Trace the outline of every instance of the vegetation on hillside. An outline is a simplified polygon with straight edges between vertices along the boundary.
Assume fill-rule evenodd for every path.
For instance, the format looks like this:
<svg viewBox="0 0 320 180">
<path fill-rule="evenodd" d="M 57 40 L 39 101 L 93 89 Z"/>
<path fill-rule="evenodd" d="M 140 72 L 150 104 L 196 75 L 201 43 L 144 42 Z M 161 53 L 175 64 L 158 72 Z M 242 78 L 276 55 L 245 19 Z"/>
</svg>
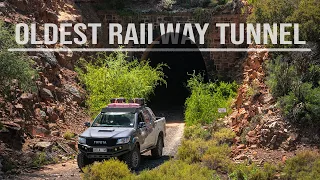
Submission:
<svg viewBox="0 0 320 180">
<path fill-rule="evenodd" d="M 165 76 L 162 70 L 165 65 L 160 63 L 156 68 L 151 67 L 147 61 L 140 61 L 136 60 L 130 61 L 127 60 L 127 54 L 119 51 L 108 55 L 105 53 L 101 53 L 94 57 L 89 62 L 81 58 L 79 67 L 76 69 L 79 74 L 80 81 L 84 84 L 89 95 L 86 102 L 93 116 L 109 103 L 111 98 L 122 97 L 129 99 L 139 97 L 148 99 L 148 98 L 153 92 L 156 86 L 159 85 L 166 84 Z"/>
<path fill-rule="evenodd" d="M 311 48 L 313 52 L 296 52 L 272 54 L 272 58 L 267 65 L 268 75 L 268 84 L 273 94 L 277 99 L 282 110 L 289 121 L 292 122 L 300 127 L 320 127 L 320 99 L 318 95 L 320 94 L 320 42 L 320 1 L 316 0 L 267 0 L 265 1 L 251 1 L 253 8 L 253 12 L 249 18 L 251 22 L 270 23 L 299 23 L 300 27 L 300 38 L 308 42 L 306 46 L 294 45 L 298 47 Z M 293 38 L 292 32 L 290 37 L 289 35 L 287 40 L 292 40 Z"/>
<path fill-rule="evenodd" d="M 29 91 L 35 90 L 35 84 L 33 79 L 36 75 L 35 71 L 31 66 L 31 61 L 25 53 L 17 52 L 11 52 L 7 50 L 10 48 L 21 48 L 15 41 L 15 36 L 13 28 L 5 25 L 4 22 L 0 21 L 0 79 L 0 92 L 4 95 L 8 95 L 8 93 L 10 86 L 16 79 L 17 84 L 22 90 Z"/>
</svg>

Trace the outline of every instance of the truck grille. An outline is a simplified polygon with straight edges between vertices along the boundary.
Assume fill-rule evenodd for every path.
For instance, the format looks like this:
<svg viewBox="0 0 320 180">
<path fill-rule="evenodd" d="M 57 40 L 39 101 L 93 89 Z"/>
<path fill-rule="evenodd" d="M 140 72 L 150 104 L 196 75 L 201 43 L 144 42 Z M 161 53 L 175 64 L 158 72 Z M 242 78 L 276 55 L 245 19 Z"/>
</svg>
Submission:
<svg viewBox="0 0 320 180">
<path fill-rule="evenodd" d="M 115 146 L 117 141 L 117 139 L 113 139 L 109 138 L 107 139 L 88 139 L 86 140 L 86 144 L 90 146 Z M 102 143 L 95 143 L 95 141 L 104 142 Z M 104 143 L 105 141 L 106 143 L 106 144 Z"/>
</svg>

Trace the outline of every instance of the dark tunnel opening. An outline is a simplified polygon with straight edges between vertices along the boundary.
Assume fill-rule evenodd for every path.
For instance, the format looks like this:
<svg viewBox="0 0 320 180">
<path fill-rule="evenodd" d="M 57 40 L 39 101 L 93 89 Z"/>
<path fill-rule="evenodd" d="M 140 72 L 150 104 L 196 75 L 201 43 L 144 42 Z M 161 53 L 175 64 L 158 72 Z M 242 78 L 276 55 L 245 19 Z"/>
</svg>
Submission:
<svg viewBox="0 0 320 180">
<path fill-rule="evenodd" d="M 159 63 L 163 63 L 167 64 L 170 68 L 164 68 L 164 72 L 166 76 L 167 86 L 163 85 L 159 86 L 155 89 L 154 95 L 152 95 L 148 104 L 151 108 L 166 110 L 164 109 L 179 107 L 177 108 L 182 108 L 186 99 L 190 95 L 190 91 L 187 87 L 187 80 L 192 76 L 190 76 L 193 72 L 197 73 L 201 73 L 205 75 L 205 80 L 208 80 L 207 76 L 205 63 L 202 55 L 196 44 L 192 43 L 192 41 L 186 37 L 184 37 L 188 39 L 184 44 L 180 42 L 184 36 L 180 33 L 178 43 L 173 43 L 171 39 L 167 44 L 162 43 L 162 37 L 158 38 L 160 43 L 155 45 L 151 48 L 164 48 L 172 50 L 173 49 L 178 49 L 182 50 L 186 48 L 194 49 L 197 51 L 189 52 L 177 52 L 167 51 L 163 52 L 150 51 L 146 59 L 149 59 L 150 65 L 154 67 Z"/>
</svg>

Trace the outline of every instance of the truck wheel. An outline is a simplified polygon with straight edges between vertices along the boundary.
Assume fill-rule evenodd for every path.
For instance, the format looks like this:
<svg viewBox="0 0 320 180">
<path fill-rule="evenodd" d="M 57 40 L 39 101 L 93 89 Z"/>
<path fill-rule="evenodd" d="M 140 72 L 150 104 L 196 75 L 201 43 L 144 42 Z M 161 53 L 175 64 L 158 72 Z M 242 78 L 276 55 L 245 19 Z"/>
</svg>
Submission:
<svg viewBox="0 0 320 180">
<path fill-rule="evenodd" d="M 124 160 L 127 164 L 129 168 L 133 170 L 137 170 L 139 168 L 141 160 L 141 156 L 139 147 L 136 144 L 134 148 L 134 149 L 128 153 L 123 156 Z"/>
<path fill-rule="evenodd" d="M 92 163 L 90 159 L 88 159 L 84 153 L 80 152 L 77 156 L 77 162 L 78 166 L 82 172 L 82 168 L 83 168 L 88 165 Z"/>
<path fill-rule="evenodd" d="M 160 135 L 158 138 L 157 143 L 155 148 L 151 150 L 152 157 L 157 158 L 158 158 L 162 157 L 163 147 L 163 137 Z"/>
</svg>

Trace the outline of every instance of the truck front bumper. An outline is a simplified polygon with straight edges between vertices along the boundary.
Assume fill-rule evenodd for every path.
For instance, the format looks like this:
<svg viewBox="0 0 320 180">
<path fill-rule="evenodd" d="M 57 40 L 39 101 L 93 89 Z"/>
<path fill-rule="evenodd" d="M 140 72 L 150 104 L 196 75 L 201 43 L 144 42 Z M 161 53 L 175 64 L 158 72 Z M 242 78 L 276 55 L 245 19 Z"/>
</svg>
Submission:
<svg viewBox="0 0 320 180">
<path fill-rule="evenodd" d="M 131 148 L 130 144 L 125 144 L 114 146 L 91 146 L 83 144 L 78 144 L 78 147 L 79 151 L 85 154 L 87 158 L 92 159 L 104 159 L 121 156 L 122 155 L 128 153 L 131 149 Z M 106 148 L 107 150 L 107 152 L 93 152 L 94 147 L 95 148 Z"/>
</svg>

